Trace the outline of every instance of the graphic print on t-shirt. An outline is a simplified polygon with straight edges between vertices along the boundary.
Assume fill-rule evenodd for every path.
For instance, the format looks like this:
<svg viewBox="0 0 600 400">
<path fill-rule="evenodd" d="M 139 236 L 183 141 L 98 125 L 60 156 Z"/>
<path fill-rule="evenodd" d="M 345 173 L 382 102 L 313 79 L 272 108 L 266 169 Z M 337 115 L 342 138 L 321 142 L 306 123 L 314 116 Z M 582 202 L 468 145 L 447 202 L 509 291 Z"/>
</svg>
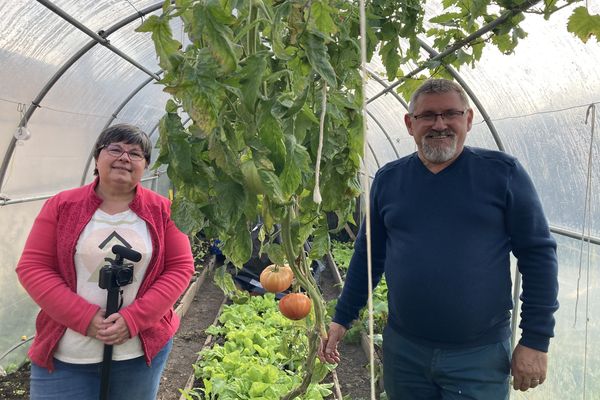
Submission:
<svg viewBox="0 0 600 400">
<path fill-rule="evenodd" d="M 99 272 L 102 267 L 111 263 L 104 258 L 116 259 L 112 250 L 113 245 L 120 245 L 141 253 L 142 258 L 139 262 L 133 263 L 133 283 L 123 288 L 125 297 L 133 296 L 144 277 L 152 251 L 152 247 L 146 223 L 130 210 L 126 212 L 113 215 L 107 214 L 98 209 L 94 216 L 82 233 L 77 245 L 75 257 L 78 286 L 78 294 L 86 293 L 92 303 L 102 304 L 98 302 L 105 296 L 105 291 L 98 288 Z M 125 259 L 126 263 L 131 262 Z"/>
<path fill-rule="evenodd" d="M 132 246 L 120 235 L 114 230 L 110 235 L 99 244 L 98 247 L 102 252 L 108 253 L 107 256 L 96 268 L 96 269 L 90 276 L 88 282 L 99 283 L 99 272 L 102 267 L 109 264 L 110 262 L 107 258 L 114 260 L 116 255 L 112 251 L 112 247 L 116 245 L 120 245 L 132 250 Z M 124 259 L 124 263 L 131 262 Z M 135 274 L 134 277 L 135 280 Z"/>
</svg>

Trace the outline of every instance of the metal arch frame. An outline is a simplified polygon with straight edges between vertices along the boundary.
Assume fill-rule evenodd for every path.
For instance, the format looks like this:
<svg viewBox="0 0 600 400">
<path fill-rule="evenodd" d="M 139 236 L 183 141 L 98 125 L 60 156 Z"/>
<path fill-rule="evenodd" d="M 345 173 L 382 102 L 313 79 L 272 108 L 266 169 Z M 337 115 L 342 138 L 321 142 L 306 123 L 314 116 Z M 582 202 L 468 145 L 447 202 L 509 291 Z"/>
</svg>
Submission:
<svg viewBox="0 0 600 400">
<path fill-rule="evenodd" d="M 381 166 L 381 165 L 374 150 L 371 145 L 367 142 L 367 145 L 377 166 L 379 169 Z M 364 164 L 364 161 L 363 162 Z"/>
<path fill-rule="evenodd" d="M 31 117 L 47 94 L 60 79 L 70 68 L 74 64 L 85 54 L 95 46 L 100 43 L 115 53 L 115 48 L 109 44 L 105 37 L 117 31 L 142 16 L 158 10 L 162 7 L 163 2 L 159 2 L 143 9 L 138 12 L 127 17 L 105 30 L 103 36 L 95 34 L 64 12 L 45 0 L 37 0 L 64 18 L 70 23 L 80 29 L 84 28 L 84 32 L 92 37 L 93 40 L 89 42 L 73 55 L 70 59 L 65 62 L 40 91 L 20 120 L 18 127 L 22 127 L 26 126 Z M 0 167 L 0 193 L 3 186 L 7 169 L 14 152 L 17 139 L 13 136 L 8 146 L 2 163 Z M 116 54 L 131 63 L 137 68 L 141 70 L 158 80 L 158 76 L 148 71 L 143 67 L 121 52 L 117 50 Z"/>
<path fill-rule="evenodd" d="M 367 69 L 367 71 L 371 77 L 379 83 L 385 88 L 387 89 L 390 85 L 387 84 L 383 79 L 378 76 L 376 72 L 371 71 L 370 69 Z M 389 93 L 399 101 L 404 107 L 404 108 L 408 109 L 408 104 L 398 93 L 394 91 L 391 91 L 387 93 Z M 375 100 L 375 98 L 372 99 Z M 366 101 L 369 102 L 369 100 Z"/>
<path fill-rule="evenodd" d="M 369 110 L 365 110 L 370 118 L 374 121 L 381 130 L 391 145 L 394 152 L 397 158 L 401 157 L 400 156 L 393 142 L 393 141 L 383 126 L 378 120 Z M 365 136 L 365 141 L 366 139 L 366 134 Z M 379 167 L 379 162 L 378 165 Z"/>
<path fill-rule="evenodd" d="M 375 122 L 380 128 L 386 137 L 392 148 L 397 157 L 399 157 L 399 153 L 395 145 L 390 137 L 387 132 L 375 116 L 370 112 L 366 110 L 368 114 Z M 371 77 L 382 86 L 385 88 L 388 86 L 384 80 L 379 77 L 376 73 L 368 69 L 367 70 L 370 77 Z M 409 109 L 407 103 L 395 92 L 390 92 L 396 99 L 399 102 L 403 105 L 405 109 Z"/>
</svg>

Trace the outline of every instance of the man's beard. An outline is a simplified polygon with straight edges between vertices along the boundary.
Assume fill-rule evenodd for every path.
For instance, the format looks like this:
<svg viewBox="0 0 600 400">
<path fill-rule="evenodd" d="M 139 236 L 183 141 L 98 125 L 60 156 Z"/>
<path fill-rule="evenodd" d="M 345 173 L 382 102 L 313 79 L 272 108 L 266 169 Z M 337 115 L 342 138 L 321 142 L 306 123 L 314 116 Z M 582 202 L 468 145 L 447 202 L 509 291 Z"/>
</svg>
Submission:
<svg viewBox="0 0 600 400">
<path fill-rule="evenodd" d="M 455 156 L 457 149 L 457 137 L 451 130 L 447 130 L 443 131 L 431 131 L 424 136 L 423 137 L 421 142 L 423 155 L 426 160 L 432 163 L 443 163 L 451 160 Z M 447 135 L 451 142 L 450 144 L 442 143 L 431 145 L 432 140 L 426 140 L 429 138 L 441 135 Z"/>
</svg>

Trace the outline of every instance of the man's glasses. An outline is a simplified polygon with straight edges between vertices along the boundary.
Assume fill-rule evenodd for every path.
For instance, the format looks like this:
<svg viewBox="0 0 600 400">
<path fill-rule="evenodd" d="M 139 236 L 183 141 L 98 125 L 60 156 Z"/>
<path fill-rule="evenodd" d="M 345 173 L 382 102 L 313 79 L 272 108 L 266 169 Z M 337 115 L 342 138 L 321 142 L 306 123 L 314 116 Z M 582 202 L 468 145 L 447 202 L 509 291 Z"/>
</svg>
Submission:
<svg viewBox="0 0 600 400">
<path fill-rule="evenodd" d="M 107 151 L 107 154 L 114 158 L 120 158 L 125 152 L 131 161 L 141 161 L 145 159 L 144 154 L 136 150 L 129 151 L 125 151 L 124 149 L 119 146 L 115 145 L 110 145 L 102 147 Z"/>
<path fill-rule="evenodd" d="M 442 120 L 447 121 L 452 121 L 457 119 L 465 115 L 466 110 L 461 111 L 455 110 L 448 110 L 450 111 L 445 111 L 441 113 L 434 113 L 428 112 L 416 115 L 411 116 L 416 120 L 424 122 L 433 123 L 436 121 L 438 116 L 442 118 Z"/>
</svg>

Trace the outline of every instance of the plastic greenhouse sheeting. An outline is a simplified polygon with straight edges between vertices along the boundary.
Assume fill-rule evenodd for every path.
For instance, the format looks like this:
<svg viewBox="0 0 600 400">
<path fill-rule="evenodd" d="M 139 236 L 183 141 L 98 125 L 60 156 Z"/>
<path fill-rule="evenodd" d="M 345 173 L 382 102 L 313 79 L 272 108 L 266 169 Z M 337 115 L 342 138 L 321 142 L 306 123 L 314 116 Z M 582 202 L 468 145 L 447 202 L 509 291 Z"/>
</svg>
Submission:
<svg viewBox="0 0 600 400">
<path fill-rule="evenodd" d="M 123 122 L 135 123 L 157 140 L 157 125 L 168 97 L 155 82 L 160 72 L 150 34 L 134 32 L 146 15 L 159 12 L 163 1 L 141 0 L 63 0 L 45 1 L 17 0 L 0 2 L 0 156 L 3 161 L 0 172 L 0 356 L 24 337 L 33 335 L 36 307 L 18 284 L 14 270 L 31 225 L 45 198 L 59 191 L 91 181 L 93 166 L 89 157 L 98 134 L 108 123 Z M 551 344 L 549 381 L 537 390 L 523 394 L 513 393 L 514 398 L 543 399 L 554 398 L 573 399 L 600 394 L 600 324 L 589 316 L 600 312 L 600 245 L 576 239 L 584 232 L 598 244 L 600 235 L 600 142 L 597 131 L 593 143 L 590 107 L 600 101 L 600 46 L 594 38 L 584 44 L 566 30 L 566 20 L 570 13 L 568 9 L 559 11 L 546 21 L 538 15 L 528 15 L 523 26 L 529 34 L 509 56 L 487 47 L 481 60 L 472 68 L 464 67 L 455 74 L 481 103 L 466 144 L 496 149 L 499 141 L 507 152 L 518 157 L 532 176 L 559 244 L 561 292 L 556 337 Z M 376 98 L 368 103 L 368 150 L 365 156 L 365 171 L 370 177 L 385 163 L 415 151 L 415 145 L 404 126 L 405 101 L 392 92 L 380 95 L 392 82 L 387 82 L 382 64 L 375 58 L 367 68 L 373 75 L 367 86 L 367 98 Z M 94 41 L 92 37 L 48 8 L 53 4 L 94 35 L 103 30 L 114 51 Z M 166 195 L 169 185 L 165 172 L 148 170 L 144 184 Z M 23 117 L 28 117 L 27 128 L 32 137 L 18 142 L 12 138 Z M 0 360 L 0 367 L 23 360 L 26 345 Z M 600 2 L 589 2 L 590 13 L 600 13 Z M 173 26 L 173 30 L 184 43 L 182 26 Z M 427 2 L 432 14 L 440 7 L 434 2 Z M 594 126 L 598 127 L 600 113 L 596 111 Z M 569 238 L 560 233 L 563 229 L 571 233 Z M 491 134 L 491 128 L 498 133 L 497 141 Z"/>
</svg>

